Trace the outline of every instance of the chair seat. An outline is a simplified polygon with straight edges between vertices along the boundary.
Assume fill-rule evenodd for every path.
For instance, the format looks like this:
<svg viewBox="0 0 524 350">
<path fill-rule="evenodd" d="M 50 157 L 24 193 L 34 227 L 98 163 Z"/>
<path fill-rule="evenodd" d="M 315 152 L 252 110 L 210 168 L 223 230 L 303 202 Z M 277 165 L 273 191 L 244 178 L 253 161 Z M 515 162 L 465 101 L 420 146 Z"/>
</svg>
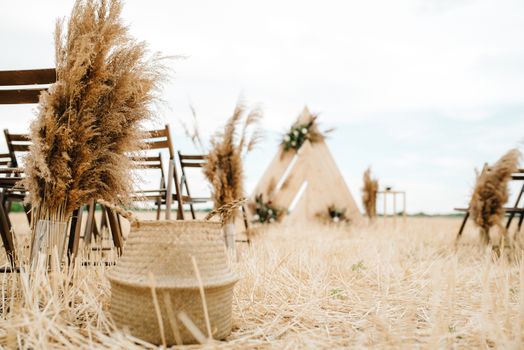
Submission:
<svg viewBox="0 0 524 350">
<path fill-rule="evenodd" d="M 199 197 L 188 197 L 188 200 L 184 199 L 184 202 L 196 204 L 201 203 L 206 203 L 212 201 L 212 199 L 211 198 Z"/>
<path fill-rule="evenodd" d="M 454 211 L 464 212 L 468 212 L 469 210 L 469 208 L 454 208 Z"/>
</svg>

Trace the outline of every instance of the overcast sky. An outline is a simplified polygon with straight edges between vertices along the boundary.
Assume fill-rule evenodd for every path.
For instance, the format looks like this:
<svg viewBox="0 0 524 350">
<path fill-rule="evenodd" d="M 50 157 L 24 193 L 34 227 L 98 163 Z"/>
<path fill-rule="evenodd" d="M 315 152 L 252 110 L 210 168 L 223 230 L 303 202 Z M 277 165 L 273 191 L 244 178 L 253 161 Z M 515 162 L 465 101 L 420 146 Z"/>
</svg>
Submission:
<svg viewBox="0 0 524 350">
<path fill-rule="evenodd" d="M 324 128 L 337 127 L 327 142 L 353 194 L 359 202 L 362 173 L 369 164 L 382 184 L 408 191 L 408 212 L 450 212 L 452 208 L 466 203 L 474 180 L 474 168 L 495 160 L 510 148 L 521 146 L 524 138 L 524 1 L 493 0 L 301 1 L 152 1 L 127 1 L 123 14 L 134 36 L 149 43 L 151 50 L 170 55 L 184 55 L 185 59 L 172 61 L 173 79 L 165 86 L 166 109 L 159 114 L 159 124 L 170 123 L 175 130 L 178 148 L 191 151 L 191 144 L 183 138 L 177 119 L 190 120 L 189 102 L 195 106 L 202 131 L 208 135 L 225 122 L 241 94 L 250 105 L 261 105 L 265 115 L 266 140 L 247 160 L 247 187 L 251 191 L 275 152 L 281 137 L 305 105 L 320 115 L 320 123 Z M 53 34 L 55 19 L 69 14 L 74 1 L 0 1 L 0 70 L 53 67 Z M 1 106 L 2 127 L 25 132 L 34 114 L 28 106 Z"/>
</svg>

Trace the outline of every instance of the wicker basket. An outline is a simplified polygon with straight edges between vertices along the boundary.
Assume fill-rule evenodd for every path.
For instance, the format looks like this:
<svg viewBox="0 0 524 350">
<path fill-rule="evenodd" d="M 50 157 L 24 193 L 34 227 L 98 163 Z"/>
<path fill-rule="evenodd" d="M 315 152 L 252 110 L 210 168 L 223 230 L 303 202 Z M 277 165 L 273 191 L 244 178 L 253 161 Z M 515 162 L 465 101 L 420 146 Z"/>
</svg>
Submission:
<svg viewBox="0 0 524 350">
<path fill-rule="evenodd" d="M 134 336 L 154 344 L 162 344 L 162 337 L 153 300 L 151 274 L 154 276 L 156 293 L 162 319 L 165 339 L 168 345 L 175 344 L 175 335 L 170 325 L 169 313 L 176 315 L 183 311 L 203 333 L 207 335 L 205 318 L 199 284 L 191 257 L 195 258 L 202 281 L 212 333 L 215 339 L 223 339 L 230 334 L 232 325 L 232 300 L 233 288 L 238 279 L 230 268 L 224 243 L 221 223 L 195 220 L 193 221 L 143 221 L 133 226 L 123 254 L 116 267 L 108 272 L 112 292 L 110 311 L 117 326 L 127 330 Z M 184 344 L 194 343 L 197 339 L 178 321 L 178 329 Z M 171 307 L 166 305 L 164 299 L 166 293 L 169 297 Z"/>
</svg>

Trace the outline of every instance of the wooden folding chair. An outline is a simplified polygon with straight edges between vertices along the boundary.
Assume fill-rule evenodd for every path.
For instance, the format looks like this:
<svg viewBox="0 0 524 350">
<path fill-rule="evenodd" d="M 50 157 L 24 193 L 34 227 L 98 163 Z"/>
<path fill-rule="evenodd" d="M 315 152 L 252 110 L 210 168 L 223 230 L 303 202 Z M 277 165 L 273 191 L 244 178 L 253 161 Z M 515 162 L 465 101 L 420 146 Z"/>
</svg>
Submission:
<svg viewBox="0 0 524 350">
<path fill-rule="evenodd" d="M 10 266 L 11 267 L 6 267 L 0 268 L 0 272 L 10 272 L 14 269 L 16 269 L 17 257 L 14 236 L 11 223 L 5 205 L 0 205 L 0 233 L 2 241 Z M 3 204 L 8 191 L 15 189 L 15 184 L 23 178 L 19 176 L 11 176 L 7 177 L 0 177 L 0 186 L 1 190 L 0 194 L 0 198 Z M 4 168 L 3 171 L 9 171 L 9 168 Z"/>
<path fill-rule="evenodd" d="M 175 155 L 169 127 L 166 123 L 165 128 L 161 129 L 148 131 L 144 141 L 146 145 L 146 156 L 133 158 L 136 170 L 144 169 L 153 170 L 158 170 L 160 175 L 159 188 L 136 191 L 132 196 L 132 202 L 154 202 L 157 208 L 157 220 L 160 219 L 161 205 L 165 205 L 165 219 L 170 220 L 172 204 L 176 202 L 177 206 L 177 219 L 184 220 L 183 204 L 185 200 L 189 200 L 189 196 L 182 196 L 179 183 L 175 161 Z M 151 155 L 152 151 L 158 152 L 163 150 L 167 152 L 169 156 L 167 178 L 164 172 L 164 162 L 162 158 L 162 153 Z"/>
<path fill-rule="evenodd" d="M 4 134 L 8 149 L 11 159 L 11 167 L 19 167 L 20 165 L 18 158 L 20 154 L 25 155 L 28 151 L 31 143 L 29 134 L 14 134 L 10 133 L 8 129 L 4 129 Z"/>
<path fill-rule="evenodd" d="M 33 104 L 38 102 L 40 93 L 46 90 L 48 86 L 56 81 L 56 73 L 54 69 L 41 69 L 37 70 L 0 71 L 0 85 L 6 89 L 0 89 L 0 104 Z M 16 253 L 14 243 L 14 237 L 11 223 L 9 219 L 5 204 L 16 197 L 22 198 L 24 194 L 22 189 L 16 188 L 16 183 L 22 179 L 22 171 L 17 169 L 9 170 L 9 168 L 14 168 L 18 167 L 18 163 L 16 159 L 14 151 L 15 147 L 13 150 L 9 148 L 9 159 L 4 155 L 2 155 L 2 165 L 6 165 L 7 169 L 3 169 L 5 176 L 0 178 L 1 195 L 0 216 L 0 232 L 6 253 L 11 264 L 11 268 L 7 268 L 1 269 L 5 272 L 10 272 L 16 269 Z M 34 87 L 21 87 L 30 85 Z"/>
<path fill-rule="evenodd" d="M 184 214 L 182 208 L 182 203 L 184 199 L 180 194 L 180 188 L 174 160 L 174 155 L 173 146 L 170 133 L 169 126 L 165 125 L 162 129 L 148 131 L 144 140 L 146 147 L 144 156 L 131 158 L 134 163 L 135 170 L 157 170 L 159 174 L 159 187 L 154 189 L 141 190 L 137 191 L 131 195 L 131 202 L 153 202 L 156 206 L 156 219 L 160 220 L 162 205 L 166 208 L 165 218 L 170 220 L 171 204 L 177 201 L 177 219 L 184 219 Z M 121 231 L 120 217 L 107 208 L 103 208 L 102 219 L 98 230 L 94 213 L 97 202 L 92 201 L 88 207 L 88 215 L 84 237 L 87 243 L 91 242 L 91 237 L 96 235 L 107 227 L 114 231 L 121 232 L 118 236 L 113 235 L 115 245 L 120 244 L 119 242 L 115 241 L 115 237 L 122 237 Z M 170 157 L 168 165 L 168 175 L 166 178 L 162 153 L 152 154 L 152 151 L 167 151 Z M 173 182 L 175 186 L 174 192 L 172 186 Z"/>
<path fill-rule="evenodd" d="M 155 203 L 156 207 L 156 220 L 160 220 L 162 205 L 166 205 L 166 187 L 167 183 L 164 168 L 164 164 L 161 153 L 159 151 L 158 155 L 149 155 L 142 157 L 133 157 L 134 166 L 135 170 L 157 170 L 160 178 L 159 182 L 159 186 L 157 189 L 141 190 L 133 194 L 133 202 L 140 202 L 151 201 Z"/>
<path fill-rule="evenodd" d="M 187 199 L 185 203 L 189 204 L 192 219 L 196 219 L 196 216 L 194 208 L 194 204 L 212 202 L 212 197 L 192 197 L 190 191 L 188 179 L 186 172 L 186 168 L 203 168 L 203 167 L 207 161 L 207 155 L 191 155 L 183 154 L 178 150 L 178 157 L 182 175 L 181 182 L 180 180 L 182 195 L 184 195 L 184 189 L 187 194 Z M 247 236 L 247 240 L 237 240 L 237 242 L 243 242 L 250 243 L 250 239 L 249 234 L 250 227 L 245 206 L 241 207 L 243 218 L 243 222 L 246 232 Z"/>
<path fill-rule="evenodd" d="M 513 206 L 504 208 L 505 212 L 508 217 L 505 227 L 508 231 L 510 227 L 513 220 L 516 216 L 520 216 L 517 226 L 516 233 L 520 231 L 524 220 L 524 202 L 522 208 L 520 207 L 521 203 L 524 193 L 524 183 L 519 193 Z M 463 232 L 470 215 L 470 208 L 455 208 L 454 211 L 464 212 L 465 214 L 458 231 L 457 235 L 457 239 L 459 239 Z M 519 169 L 518 172 L 512 175 L 512 181 L 524 181 L 524 169 Z M 486 163 L 483 168 L 482 173 L 489 169 Z"/>
<path fill-rule="evenodd" d="M 513 208 L 509 213 L 508 220 L 506 224 L 506 230 L 510 230 L 509 229 L 513 220 L 516 216 L 520 216 L 517 225 L 517 229 L 515 232 L 516 235 L 521 230 L 524 219 L 524 200 L 521 206 L 521 201 L 523 197 L 524 193 L 524 182 L 520 191 L 515 201 Z M 524 181 L 524 169 L 519 169 L 517 173 L 513 174 L 512 180 L 517 181 Z"/>
<path fill-rule="evenodd" d="M 8 129 L 4 129 L 4 135 L 8 149 L 10 158 L 10 168 L 19 168 L 21 165 L 20 157 L 26 155 L 29 150 L 30 142 L 30 138 L 28 134 L 14 134 L 10 133 Z M 3 202 L 5 206 L 7 211 L 10 212 L 12 202 L 19 202 L 23 203 L 25 196 L 23 192 L 18 191 L 18 193 L 9 193 L 3 198 Z M 30 209 L 30 206 L 24 205 L 25 212 L 29 223 L 31 223 L 31 217 L 29 213 Z"/>
<path fill-rule="evenodd" d="M 92 237 L 100 235 L 104 228 L 108 228 L 109 233 L 112 239 L 113 244 L 117 251 L 118 256 L 123 252 L 124 240 L 122 228 L 119 215 L 113 209 L 97 203 L 95 200 L 91 200 L 87 205 L 87 218 L 84 233 L 84 241 L 86 245 L 90 245 L 92 241 Z M 100 205 L 102 218 L 101 219 L 100 230 L 98 227 L 96 222 L 95 213 L 97 204 Z M 101 248 L 103 251 L 111 248 Z M 93 250 L 98 250 L 97 248 L 93 248 Z"/>
<path fill-rule="evenodd" d="M 56 81 L 56 73 L 55 69 L 46 69 L 42 70 L 6 71 L 0 72 L 0 86 L 5 85 L 9 86 L 30 85 L 37 85 L 51 84 Z M 37 103 L 41 92 L 46 90 L 47 86 L 46 87 L 26 88 L 22 89 L 18 87 L 10 90 L 0 90 L 0 104 Z M 29 151 L 30 141 L 29 135 L 25 134 L 12 134 L 6 129 L 4 133 L 8 148 L 9 154 L 9 167 L 20 167 L 19 155 Z M 68 258 L 70 262 L 76 256 L 78 249 L 82 219 L 82 208 L 79 208 L 73 212 L 71 219 L 70 230 L 68 245 Z M 4 189 L 2 202 L 6 202 L 7 207 L 12 200 L 23 201 L 24 196 L 23 189 L 8 189 Z M 112 233 L 118 251 L 121 252 L 123 241 L 121 237 L 121 231 L 116 229 Z M 109 213 L 107 215 L 112 217 L 112 221 L 116 217 L 115 213 L 106 208 Z M 110 226 L 114 229 L 114 224 Z M 28 207 L 25 212 L 28 213 Z"/>
<path fill-rule="evenodd" d="M 191 196 L 190 190 L 188 182 L 188 178 L 186 172 L 186 168 L 202 168 L 207 161 L 205 155 L 185 155 L 178 151 L 178 157 L 181 170 L 181 178 L 180 183 L 182 194 L 184 193 L 184 189 L 189 199 L 184 203 L 189 204 L 192 219 L 196 219 L 196 216 L 194 208 L 194 204 L 203 203 L 207 203 L 212 202 L 212 197 L 195 197 Z"/>
</svg>

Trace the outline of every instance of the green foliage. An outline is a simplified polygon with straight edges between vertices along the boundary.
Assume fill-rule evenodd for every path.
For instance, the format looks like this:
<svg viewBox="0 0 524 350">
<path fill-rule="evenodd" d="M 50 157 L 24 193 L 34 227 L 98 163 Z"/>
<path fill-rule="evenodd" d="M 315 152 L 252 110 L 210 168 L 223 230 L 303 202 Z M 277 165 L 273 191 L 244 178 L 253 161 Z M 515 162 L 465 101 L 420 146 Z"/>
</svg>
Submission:
<svg viewBox="0 0 524 350">
<path fill-rule="evenodd" d="M 351 270 L 354 272 L 358 272 L 362 270 L 365 270 L 366 268 L 363 262 L 363 260 L 358 261 L 360 262 L 354 264 L 351 266 Z"/>
<path fill-rule="evenodd" d="M 343 294 L 344 290 L 339 288 L 334 288 L 330 290 L 330 296 L 335 299 L 346 299 L 346 298 Z"/>
<path fill-rule="evenodd" d="M 11 203 L 10 212 L 24 212 L 24 208 L 22 204 L 23 203 L 17 202 L 13 202 Z"/>
</svg>

